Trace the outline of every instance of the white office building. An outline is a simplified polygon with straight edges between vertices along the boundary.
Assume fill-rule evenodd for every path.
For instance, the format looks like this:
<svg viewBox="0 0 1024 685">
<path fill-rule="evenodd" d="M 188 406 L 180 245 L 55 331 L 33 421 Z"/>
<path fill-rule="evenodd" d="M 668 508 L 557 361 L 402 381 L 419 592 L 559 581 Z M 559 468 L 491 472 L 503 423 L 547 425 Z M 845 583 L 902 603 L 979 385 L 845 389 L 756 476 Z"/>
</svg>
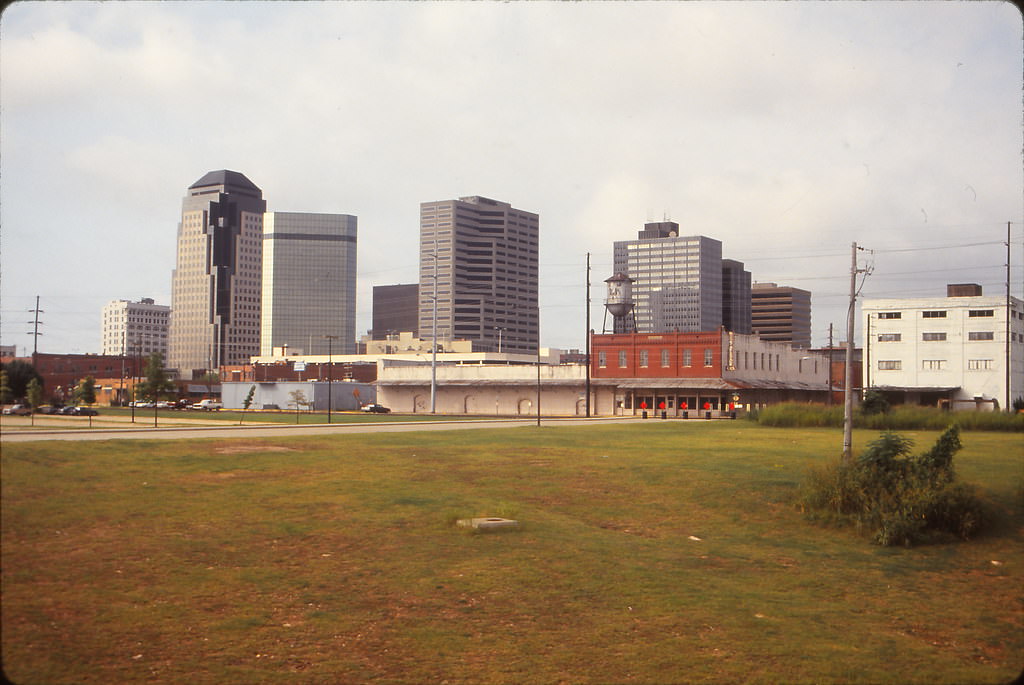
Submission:
<svg viewBox="0 0 1024 685">
<path fill-rule="evenodd" d="M 168 346 L 168 336 L 169 320 L 171 308 L 165 305 L 157 305 L 151 298 L 143 298 L 138 302 L 131 302 L 127 300 L 117 300 L 109 302 L 102 310 L 101 355 L 113 355 L 148 356 L 154 353 L 160 353 L 166 361 Z"/>
<path fill-rule="evenodd" d="M 948 285 L 947 297 L 931 298 L 865 300 L 862 305 L 862 322 L 866 340 L 864 347 L 864 387 L 879 390 L 889 398 L 908 403 L 953 408 L 1005 409 L 1024 394 L 1024 306 L 1021 299 L 982 295 L 981 285 Z"/>
</svg>

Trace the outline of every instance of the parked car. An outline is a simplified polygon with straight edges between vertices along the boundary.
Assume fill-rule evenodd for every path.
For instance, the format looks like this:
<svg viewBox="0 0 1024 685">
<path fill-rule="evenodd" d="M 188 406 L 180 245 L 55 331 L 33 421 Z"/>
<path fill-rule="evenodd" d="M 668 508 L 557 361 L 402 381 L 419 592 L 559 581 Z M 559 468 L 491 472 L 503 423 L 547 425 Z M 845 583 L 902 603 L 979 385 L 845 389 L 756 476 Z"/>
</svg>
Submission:
<svg viewBox="0 0 1024 685">
<path fill-rule="evenodd" d="M 156 403 L 156 407 L 158 408 L 171 409 L 175 407 L 174 403 L 167 401 L 160 401 Z"/>
<path fill-rule="evenodd" d="M 40 407 L 37 411 L 38 414 L 47 415 L 56 415 L 61 413 L 62 407 L 53 405 L 45 405 Z"/>
<path fill-rule="evenodd" d="M 136 401 L 131 404 L 137 409 L 142 408 L 154 408 L 155 404 L 153 402 L 145 401 Z"/>
<path fill-rule="evenodd" d="M 63 415 L 73 415 L 75 411 L 76 407 L 69 405 L 61 409 L 59 413 Z"/>
<path fill-rule="evenodd" d="M 23 416 L 31 414 L 32 410 L 28 407 L 22 404 L 16 404 L 3 410 L 3 414 L 8 415 L 14 415 Z"/>
<path fill-rule="evenodd" d="M 77 406 L 79 407 L 73 407 L 72 415 L 77 416 L 96 416 L 100 413 L 93 408 L 87 407 Z"/>
<path fill-rule="evenodd" d="M 205 399 L 197 403 L 192 405 L 191 408 L 194 409 L 206 411 L 214 411 L 222 409 L 223 407 L 222 403 L 216 400 L 210 399 Z"/>
<path fill-rule="evenodd" d="M 361 407 L 361 411 L 365 412 L 374 413 L 389 413 L 390 409 L 382 405 L 374 403 L 369 403 L 371 404 L 366 404 Z"/>
<path fill-rule="evenodd" d="M 186 410 L 191 408 L 192 402 L 186 399 L 178 399 L 174 404 L 173 408 L 181 410 Z"/>
</svg>

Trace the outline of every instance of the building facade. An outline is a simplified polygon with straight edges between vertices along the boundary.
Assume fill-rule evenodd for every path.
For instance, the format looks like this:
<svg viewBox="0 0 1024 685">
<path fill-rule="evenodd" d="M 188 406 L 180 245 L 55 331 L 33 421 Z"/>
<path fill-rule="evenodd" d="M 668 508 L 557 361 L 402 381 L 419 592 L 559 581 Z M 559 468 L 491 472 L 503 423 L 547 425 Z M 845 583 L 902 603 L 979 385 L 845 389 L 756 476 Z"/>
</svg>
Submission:
<svg viewBox="0 0 1024 685">
<path fill-rule="evenodd" d="M 774 283 L 755 283 L 751 288 L 751 331 L 767 341 L 788 343 L 797 348 L 809 348 L 811 344 L 811 292 L 794 287 L 780 286 Z"/>
<path fill-rule="evenodd" d="M 864 347 L 864 388 L 880 390 L 892 401 L 947 407 L 953 409 L 976 408 L 1005 409 L 1024 394 L 1024 308 L 1020 299 L 1001 296 L 983 296 L 980 286 L 969 287 L 949 286 L 948 292 L 969 294 L 930 298 L 864 300 L 862 307 L 862 321 L 866 339 Z"/>
<path fill-rule="evenodd" d="M 751 320 L 751 273 L 745 269 L 743 263 L 735 260 L 722 259 L 722 324 L 727 330 L 746 335 L 752 333 Z"/>
<path fill-rule="evenodd" d="M 510 204 L 478 196 L 470 196 L 452 200 L 422 203 L 420 218 L 420 249 L 418 325 L 420 338 L 431 340 L 435 337 L 471 340 L 476 350 L 529 353 L 537 350 L 539 342 L 538 261 L 539 219 L 537 214 L 514 208 Z"/>
<path fill-rule="evenodd" d="M 615 241 L 613 247 L 613 272 L 633 279 L 632 290 L 636 330 L 641 333 L 714 330 L 723 324 L 722 245 L 720 241 L 702 236 L 681 237 L 677 222 L 666 221 L 646 224 L 635 240 Z M 617 327 L 626 323 L 616 320 L 616 333 L 628 332 Z"/>
<path fill-rule="evenodd" d="M 168 367 L 175 369 L 178 377 L 193 378 L 226 364 L 243 363 L 259 352 L 260 339 L 263 221 L 266 205 L 260 189 L 240 172 L 221 170 L 208 173 L 189 187 L 182 205 L 182 218 L 178 228 L 176 265 L 172 275 L 172 306 L 168 344 Z"/>
<path fill-rule="evenodd" d="M 263 220 L 260 355 L 269 355 L 275 347 L 299 348 L 308 354 L 355 353 L 357 242 L 357 218 L 351 215 L 289 212 L 267 212 Z"/>
<path fill-rule="evenodd" d="M 102 310 L 101 355 L 118 355 L 147 356 L 158 352 L 166 362 L 167 357 L 170 307 L 165 305 L 157 305 L 153 299 L 143 297 L 138 303 L 125 300 L 110 301 Z"/>
<path fill-rule="evenodd" d="M 414 338 L 418 335 L 419 318 L 419 284 L 397 284 L 396 285 L 374 286 L 372 292 L 372 328 L 369 336 L 375 340 L 385 339 L 389 336 L 405 332 L 411 333 Z"/>
</svg>

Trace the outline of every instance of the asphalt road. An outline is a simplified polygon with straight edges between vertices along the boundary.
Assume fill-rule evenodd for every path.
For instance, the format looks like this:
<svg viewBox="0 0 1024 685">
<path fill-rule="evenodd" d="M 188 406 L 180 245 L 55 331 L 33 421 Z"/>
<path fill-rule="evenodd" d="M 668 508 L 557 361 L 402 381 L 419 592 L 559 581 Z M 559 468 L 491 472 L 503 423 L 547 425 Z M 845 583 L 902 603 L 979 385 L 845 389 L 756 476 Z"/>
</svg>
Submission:
<svg viewBox="0 0 1024 685">
<path fill-rule="evenodd" d="M 0 428 L 0 442 L 17 442 L 59 440 L 72 441 L 130 439 L 136 440 L 208 438 L 243 438 L 358 433 L 456 430 L 537 426 L 537 418 L 525 419 L 470 420 L 464 421 L 450 420 L 435 422 L 421 421 L 407 422 L 296 425 L 292 424 L 234 425 L 213 425 L 159 428 L 139 426 L 120 428 L 105 427 L 64 429 L 60 428 L 26 428 L 16 427 L 6 422 Z M 558 426 L 633 421 L 636 417 L 596 417 L 592 418 L 542 418 L 541 426 Z"/>
</svg>

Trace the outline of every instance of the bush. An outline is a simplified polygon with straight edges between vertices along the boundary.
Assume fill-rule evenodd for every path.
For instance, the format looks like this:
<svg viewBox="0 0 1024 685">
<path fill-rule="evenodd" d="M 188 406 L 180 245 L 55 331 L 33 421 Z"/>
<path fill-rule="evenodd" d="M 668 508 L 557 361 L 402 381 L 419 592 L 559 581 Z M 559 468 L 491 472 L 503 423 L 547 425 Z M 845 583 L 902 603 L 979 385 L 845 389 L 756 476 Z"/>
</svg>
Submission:
<svg viewBox="0 0 1024 685">
<path fill-rule="evenodd" d="M 911 405 L 899 405 L 884 413 L 867 415 L 861 411 L 856 411 L 853 418 L 855 427 L 884 431 L 901 430 L 944 430 L 955 423 L 963 430 L 1015 431 L 1024 433 L 1024 414 L 1009 414 L 1002 412 L 963 411 L 951 412 L 932 407 L 923 407 Z M 762 425 L 781 427 L 843 427 L 843 406 L 829 406 L 807 403 L 783 403 L 770 406 L 751 413 L 749 418 Z"/>
<path fill-rule="evenodd" d="M 986 507 L 970 486 L 954 483 L 953 456 L 961 447 L 958 425 L 953 425 L 944 432 L 932 448 L 918 456 L 910 456 L 913 441 L 893 433 L 884 433 L 869 445 L 861 456 L 849 464 L 838 464 L 812 470 L 805 482 L 801 498 L 802 506 L 814 516 L 842 522 L 850 522 L 868 531 L 875 543 L 882 545 L 911 545 L 951 536 L 968 539 L 981 531 L 991 518 Z"/>
<path fill-rule="evenodd" d="M 890 404 L 881 393 L 875 390 L 869 390 L 865 392 L 860 409 L 862 414 L 868 416 L 888 413 L 890 409 Z"/>
</svg>

